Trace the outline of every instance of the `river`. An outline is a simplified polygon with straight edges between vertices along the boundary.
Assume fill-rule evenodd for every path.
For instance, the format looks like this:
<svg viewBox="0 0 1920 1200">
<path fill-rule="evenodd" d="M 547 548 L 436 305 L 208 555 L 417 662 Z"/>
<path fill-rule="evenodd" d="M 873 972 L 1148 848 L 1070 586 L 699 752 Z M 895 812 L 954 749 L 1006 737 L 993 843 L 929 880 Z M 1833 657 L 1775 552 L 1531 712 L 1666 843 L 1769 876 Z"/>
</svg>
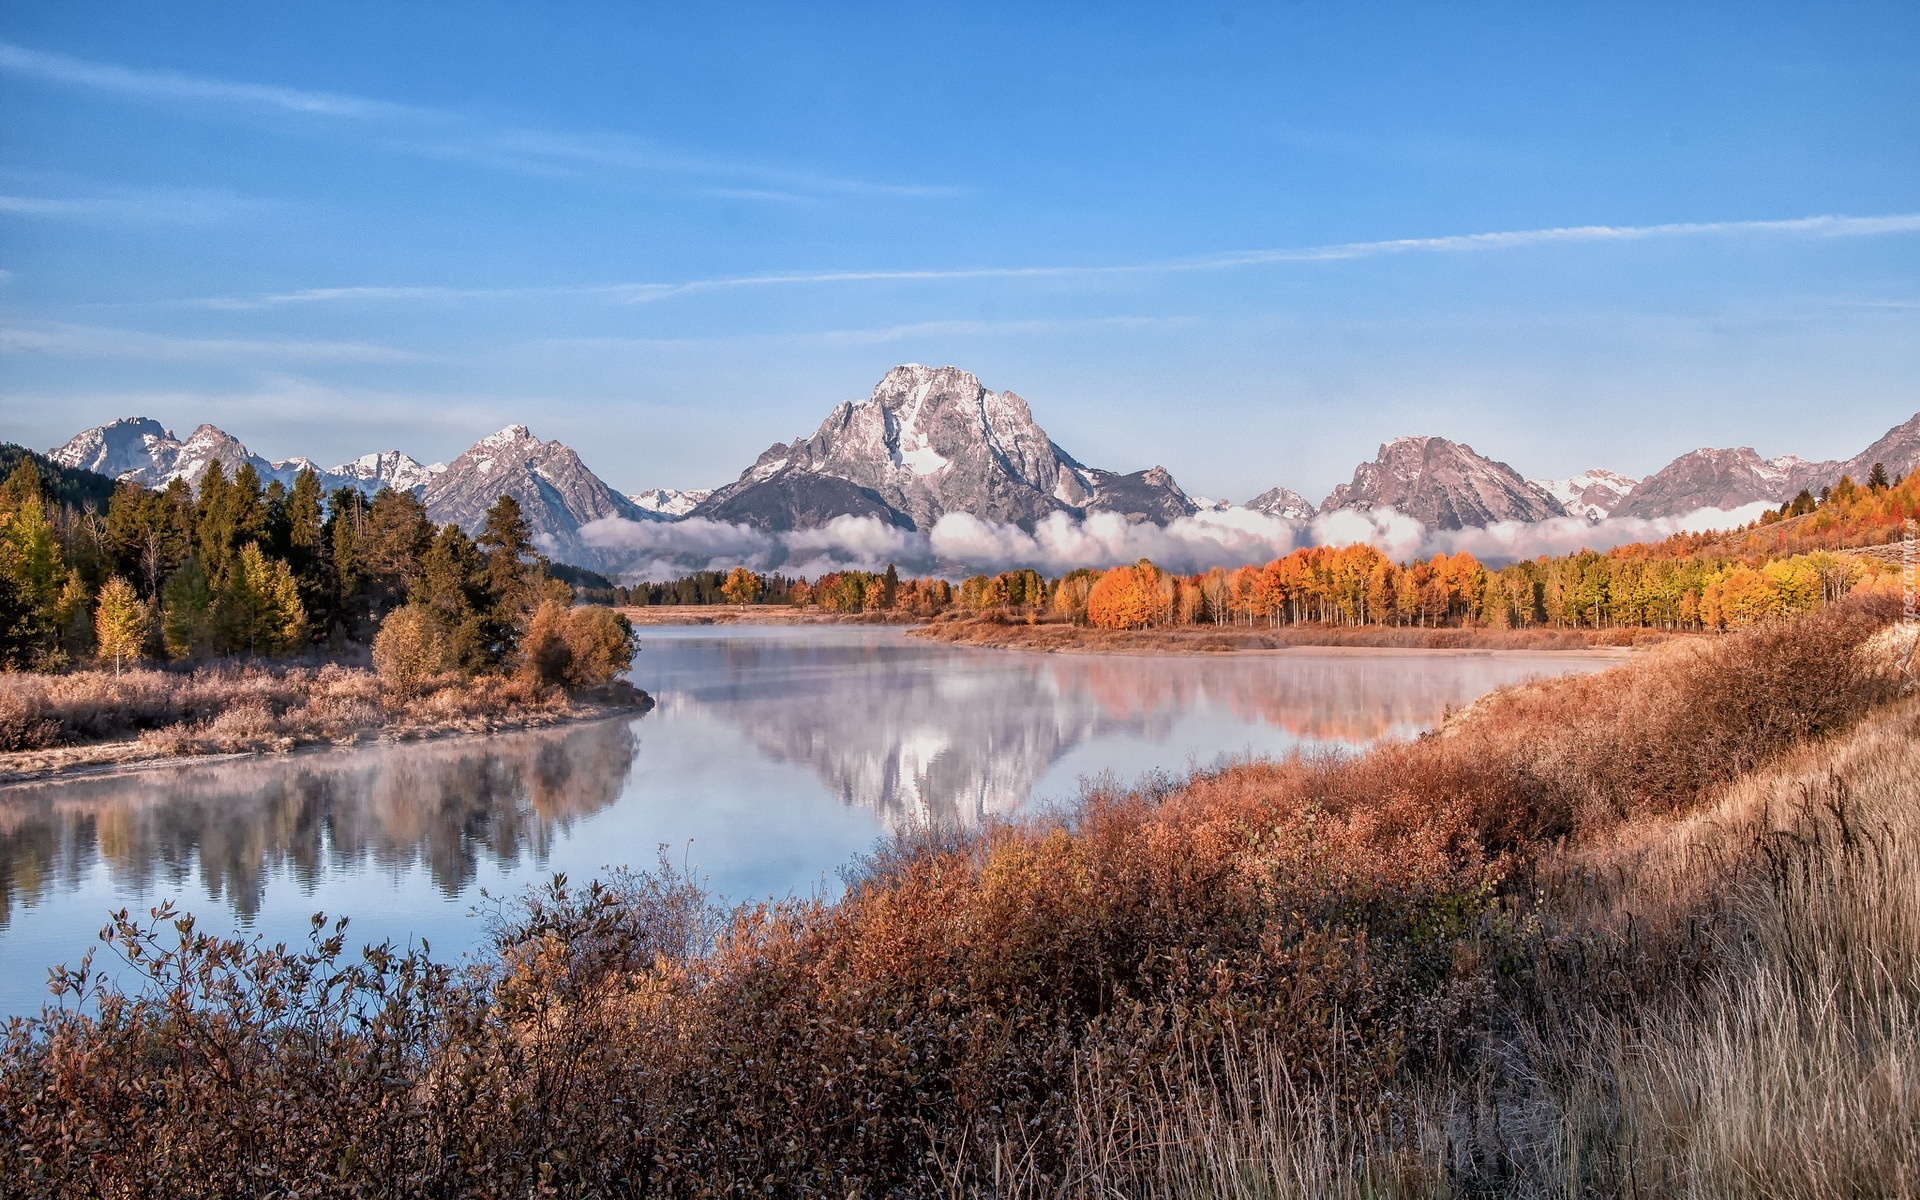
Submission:
<svg viewBox="0 0 1920 1200">
<path fill-rule="evenodd" d="M 1308 748 L 1359 748 L 1377 739 L 1413 736 L 1488 690 L 1534 676 L 1600 669 L 1615 660 L 1595 654 L 1287 652 L 1212 656 L 1078 656 L 983 650 L 930 643 L 884 627 L 645 627 L 632 678 L 659 701 L 648 715 L 481 738 L 222 761 L 0 788 L 0 1016 L 39 1009 L 48 965 L 79 961 L 112 910 L 173 900 L 210 930 L 301 942 L 313 911 L 350 916 L 353 941 L 426 939 L 441 958 L 470 949 L 483 934 L 481 891 L 505 896 L 558 870 L 582 881 L 615 864 L 649 867 L 663 852 L 731 899 L 837 892 L 837 870 L 892 831 L 928 823 L 968 826 L 1076 795 L 1080 780 L 1109 772 L 1121 780 Z"/>
</svg>

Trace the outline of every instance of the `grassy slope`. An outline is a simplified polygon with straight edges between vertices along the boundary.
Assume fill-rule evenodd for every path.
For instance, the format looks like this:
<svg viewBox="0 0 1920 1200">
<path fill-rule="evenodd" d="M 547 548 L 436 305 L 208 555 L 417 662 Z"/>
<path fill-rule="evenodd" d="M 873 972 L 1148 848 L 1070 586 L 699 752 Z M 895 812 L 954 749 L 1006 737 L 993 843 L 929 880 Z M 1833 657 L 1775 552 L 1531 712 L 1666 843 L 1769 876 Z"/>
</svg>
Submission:
<svg viewBox="0 0 1920 1200">
<path fill-rule="evenodd" d="M 1920 1177 L 1914 1126 L 1914 705 L 1859 650 L 1887 615 L 1852 602 L 1789 625 L 1667 646 L 1612 672 L 1533 685 L 1491 698 L 1432 737 L 1359 757 L 1243 766 L 1144 792 L 1092 792 L 1071 815 L 897 846 L 866 863 L 843 900 L 716 912 L 672 871 L 535 897 L 498 928 L 496 961 L 478 977 L 380 953 L 342 977 L 338 942 L 304 957 L 200 940 L 176 952 L 134 920 L 120 930 L 155 980 L 146 992 L 14 1030 L 0 1074 L 0 1168 L 27 1189 L 239 1194 L 271 1170 L 276 1186 L 405 1193 L 712 1194 L 1354 1195 L 1897 1194 Z"/>
</svg>

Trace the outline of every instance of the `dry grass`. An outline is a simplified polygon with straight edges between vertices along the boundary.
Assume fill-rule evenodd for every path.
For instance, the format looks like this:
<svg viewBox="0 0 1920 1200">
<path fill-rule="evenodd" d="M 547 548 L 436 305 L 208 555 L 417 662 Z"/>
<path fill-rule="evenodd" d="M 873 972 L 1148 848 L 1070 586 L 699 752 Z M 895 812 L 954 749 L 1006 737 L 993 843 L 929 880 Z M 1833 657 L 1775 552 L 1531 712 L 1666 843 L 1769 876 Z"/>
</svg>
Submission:
<svg viewBox="0 0 1920 1200">
<path fill-rule="evenodd" d="M 28 776 L 78 766 L 176 756 L 291 749 L 301 745 L 350 742 L 376 737 L 418 737 L 548 723 L 599 709 L 599 704 L 511 677 L 446 675 L 414 694 L 400 695 L 367 669 L 330 664 L 320 667 L 215 666 L 187 672 L 141 670 L 124 672 L 84 671 L 61 675 L 0 673 L 0 778 Z"/>
<path fill-rule="evenodd" d="M 1074 812 L 957 839 L 902 841 L 861 866 L 843 900 L 718 911 L 670 868 L 581 892 L 561 884 L 505 913 L 488 966 L 465 976 L 384 949 L 349 967 L 337 938 L 302 954 L 217 942 L 131 918 L 118 923 L 118 946 L 151 981 L 130 995 L 72 973 L 89 1001 L 13 1027 L 0 1072 L 0 1172 L 42 1194 L 667 1195 L 1896 1195 L 1913 1190 L 1915 711 L 1859 650 L 1888 615 L 1850 601 L 1788 626 L 1671 647 L 1605 674 L 1521 688 L 1457 719 L 1443 735 L 1357 757 L 1243 766 L 1144 791 L 1092 790 Z"/>
<path fill-rule="evenodd" d="M 1238 625 L 1181 627 L 1120 630 L 1073 624 L 1059 619 L 1036 619 L 998 613 L 980 615 L 955 613 L 938 618 L 913 636 L 960 645 L 1070 653 L 1214 653 L 1306 647 L 1509 650 L 1571 650 L 1601 647 L 1642 647 L 1689 636 L 1642 628 L 1587 630 L 1556 628 L 1503 629 L 1454 627 L 1437 628 L 1300 624 L 1267 627 Z"/>
</svg>

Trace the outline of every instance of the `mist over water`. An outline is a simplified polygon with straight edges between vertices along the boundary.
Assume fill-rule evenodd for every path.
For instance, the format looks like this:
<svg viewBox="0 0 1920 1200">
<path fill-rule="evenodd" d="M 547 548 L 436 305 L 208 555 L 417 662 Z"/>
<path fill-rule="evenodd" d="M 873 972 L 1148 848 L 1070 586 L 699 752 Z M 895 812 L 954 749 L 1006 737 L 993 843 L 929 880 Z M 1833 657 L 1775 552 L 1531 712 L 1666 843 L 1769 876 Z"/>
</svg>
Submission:
<svg viewBox="0 0 1920 1200">
<path fill-rule="evenodd" d="M 1490 689 L 1529 677 L 1605 667 L 1601 656 L 1348 654 L 1307 651 L 1203 657 L 1042 655 L 944 646 L 906 637 L 899 629 L 649 627 L 632 677 L 659 700 L 647 716 L 475 739 L 220 762 L 0 789 L 0 1014 L 33 1010 L 43 1001 L 46 966 L 78 960 L 114 908 L 144 909 L 170 897 L 212 931 L 245 930 L 272 940 L 303 940 L 311 912 L 351 916 L 354 941 L 427 938 L 441 957 L 471 948 L 483 934 L 483 892 L 509 895 L 557 870 L 583 881 L 611 865 L 651 866 L 662 851 L 706 875 L 713 890 L 735 899 L 837 891 L 836 869 L 892 831 L 927 823 L 968 827 L 1076 793 L 1079 779 L 1109 771 L 1128 782 L 1149 770 L 1179 772 L 1232 758 L 1411 736 Z"/>
</svg>

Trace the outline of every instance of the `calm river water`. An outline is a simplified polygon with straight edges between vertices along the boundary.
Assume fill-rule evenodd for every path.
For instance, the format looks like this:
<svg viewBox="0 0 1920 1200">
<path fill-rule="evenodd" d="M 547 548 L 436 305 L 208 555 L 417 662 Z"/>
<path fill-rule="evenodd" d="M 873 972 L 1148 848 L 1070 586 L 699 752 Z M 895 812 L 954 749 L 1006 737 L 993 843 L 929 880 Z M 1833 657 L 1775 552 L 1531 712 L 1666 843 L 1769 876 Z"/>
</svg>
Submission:
<svg viewBox="0 0 1920 1200">
<path fill-rule="evenodd" d="M 583 881 L 611 864 L 651 865 L 663 848 L 731 899 L 837 891 L 836 869 L 892 830 L 928 821 L 968 824 L 1076 793 L 1079 779 L 1109 771 L 1122 779 L 1315 746 L 1358 747 L 1378 738 L 1411 736 L 1487 690 L 1533 676 L 1600 669 L 1611 660 L 1591 655 L 1286 653 L 1203 657 L 1068 656 L 953 648 L 906 637 L 899 629 L 828 627 L 646 627 L 632 678 L 659 701 L 647 716 L 478 739 L 191 765 L 110 777 L 0 788 L 0 1015 L 36 1010 L 45 998 L 45 967 L 79 960 L 112 910 L 174 900 L 211 931 L 246 930 L 271 940 L 303 941 L 311 912 L 349 915 L 355 941 L 428 939 L 439 957 L 468 949 L 481 934 L 479 889 L 509 894 L 557 870 Z"/>
</svg>

